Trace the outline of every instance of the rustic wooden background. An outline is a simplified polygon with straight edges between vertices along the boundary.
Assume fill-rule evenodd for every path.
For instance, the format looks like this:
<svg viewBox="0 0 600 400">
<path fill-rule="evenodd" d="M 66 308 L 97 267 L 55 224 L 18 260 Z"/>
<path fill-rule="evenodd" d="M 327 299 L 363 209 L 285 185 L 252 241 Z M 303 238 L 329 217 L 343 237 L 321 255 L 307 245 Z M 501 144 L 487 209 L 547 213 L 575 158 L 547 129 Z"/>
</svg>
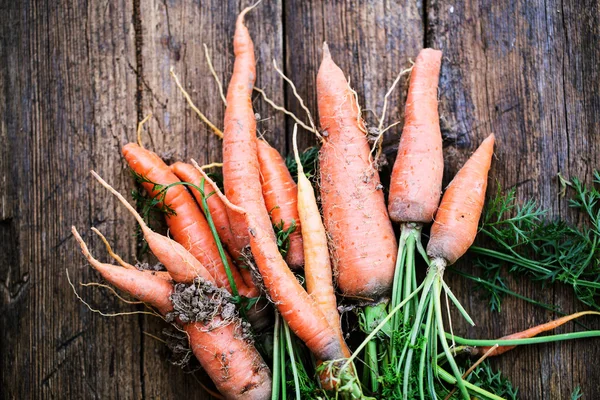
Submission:
<svg viewBox="0 0 600 400">
<path fill-rule="evenodd" d="M 88 177 L 92 167 L 124 193 L 130 190 L 133 184 L 119 153 L 120 146 L 134 138 L 137 121 L 151 111 L 154 115 L 145 132 L 146 145 L 160 153 L 206 161 L 220 160 L 220 143 L 191 113 L 168 73 L 173 66 L 199 106 L 214 121 L 221 122 L 224 111 L 203 55 L 203 42 L 210 48 L 218 75 L 227 83 L 232 67 L 233 20 L 247 1 L 167 0 L 0 0 L 0 335 L 0 398 L 206 398 L 195 377 L 167 364 L 164 345 L 144 333 L 160 335 L 162 322 L 143 316 L 102 318 L 77 301 L 67 282 L 66 269 L 76 283 L 97 280 L 77 250 L 69 229 L 72 223 L 84 232 L 96 254 L 105 256 L 100 242 L 89 234 L 89 226 L 98 226 L 124 257 L 132 260 L 135 252 L 134 221 L 115 200 Z M 424 45 L 444 50 L 440 92 L 448 178 L 455 172 L 482 139 L 493 131 L 499 140 L 491 180 L 507 187 L 518 185 L 521 199 L 535 196 L 556 215 L 576 219 L 560 196 L 556 173 L 589 177 L 593 168 L 599 168 L 600 120 L 600 14 L 598 1 L 553 0 L 475 1 L 319 1 L 265 0 L 246 19 L 257 48 L 258 84 L 276 100 L 301 115 L 300 107 L 271 65 L 273 58 L 296 83 L 309 108 L 315 112 L 315 80 L 323 40 L 328 42 L 335 60 L 348 73 L 365 107 L 380 112 L 384 94 L 396 75 Z M 565 399 L 580 384 L 586 399 L 600 399 L 599 341 L 586 341 L 537 346 L 513 351 L 493 363 L 518 386 L 523 399 Z M 455 320 L 457 332 L 474 337 L 494 337 L 550 319 L 553 315 L 520 301 L 506 299 L 502 314 L 491 314 L 470 283 L 449 275 L 451 285 L 479 324 L 470 330 Z M 509 281 L 518 292 L 560 306 L 567 312 L 582 309 L 565 286 L 543 288 L 526 280 Z M 257 110 L 265 120 L 259 124 L 269 142 L 282 151 L 289 151 L 292 122 L 256 101 Z M 79 287 L 82 296 L 102 311 L 131 311 L 104 290 Z M 400 119 L 407 84 L 405 79 L 392 99 L 389 122 Z M 386 143 L 394 145 L 401 129 L 392 129 Z M 302 146 L 316 143 L 308 134 L 301 133 Z M 467 259 L 459 267 L 472 270 Z"/>
</svg>

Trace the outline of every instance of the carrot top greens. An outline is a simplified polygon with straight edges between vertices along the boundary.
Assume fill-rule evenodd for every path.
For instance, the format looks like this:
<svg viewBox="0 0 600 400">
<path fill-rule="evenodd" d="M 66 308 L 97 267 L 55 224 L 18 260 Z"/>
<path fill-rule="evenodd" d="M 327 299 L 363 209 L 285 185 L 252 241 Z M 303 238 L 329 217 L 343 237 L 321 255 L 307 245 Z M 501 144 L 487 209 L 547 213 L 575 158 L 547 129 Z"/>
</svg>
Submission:
<svg viewBox="0 0 600 400">
<path fill-rule="evenodd" d="M 548 219 L 548 213 L 534 200 L 529 200 L 522 204 L 517 203 L 516 189 L 510 190 L 504 194 L 499 190 L 488 204 L 483 216 L 480 231 L 497 245 L 497 249 L 490 249 L 474 246 L 470 250 L 481 257 L 477 261 L 477 265 L 484 271 L 480 279 L 491 296 L 492 309 L 499 310 L 503 292 L 497 288 L 507 288 L 501 273 L 500 265 L 507 265 L 511 273 L 528 275 L 533 279 L 544 284 L 560 282 L 572 287 L 577 298 L 585 304 L 599 310 L 600 280 L 600 191 L 596 188 L 600 181 L 600 171 L 594 171 L 591 185 L 586 185 L 578 178 L 566 179 L 559 175 L 559 179 L 563 187 L 563 195 L 572 192 L 569 202 L 569 206 L 580 212 L 585 219 L 581 226 L 572 225 L 561 219 Z"/>
</svg>

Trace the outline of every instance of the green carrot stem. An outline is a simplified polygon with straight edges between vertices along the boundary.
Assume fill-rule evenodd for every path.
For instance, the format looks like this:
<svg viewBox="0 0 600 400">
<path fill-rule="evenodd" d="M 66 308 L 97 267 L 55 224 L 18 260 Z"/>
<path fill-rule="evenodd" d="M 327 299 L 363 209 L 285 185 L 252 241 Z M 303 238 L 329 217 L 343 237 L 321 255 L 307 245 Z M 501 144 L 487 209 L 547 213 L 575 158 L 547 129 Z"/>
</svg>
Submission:
<svg viewBox="0 0 600 400">
<path fill-rule="evenodd" d="M 498 339 L 494 340 L 472 339 L 468 339 L 446 333 L 445 334 L 446 337 L 454 340 L 457 344 L 469 346 L 479 346 L 488 347 L 497 344 L 500 346 L 513 346 L 535 344 L 555 342 L 559 341 L 580 339 L 585 338 L 600 337 L 600 330 L 590 330 L 592 331 L 576 332 L 544 336 L 531 338 L 517 339 Z"/>
<path fill-rule="evenodd" d="M 273 348 L 272 383 L 272 387 L 271 400 L 279 400 L 280 384 L 280 354 L 279 356 L 280 348 L 279 342 L 280 324 L 280 317 L 278 312 L 275 312 L 275 319 L 273 341 Z"/>
</svg>

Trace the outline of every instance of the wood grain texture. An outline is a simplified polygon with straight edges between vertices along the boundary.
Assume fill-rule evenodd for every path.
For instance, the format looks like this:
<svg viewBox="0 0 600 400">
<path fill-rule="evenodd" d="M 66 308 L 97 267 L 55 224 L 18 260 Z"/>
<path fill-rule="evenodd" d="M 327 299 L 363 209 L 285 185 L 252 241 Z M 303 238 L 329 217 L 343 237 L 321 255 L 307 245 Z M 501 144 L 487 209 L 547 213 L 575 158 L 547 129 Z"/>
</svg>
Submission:
<svg viewBox="0 0 600 400">
<path fill-rule="evenodd" d="M 104 289 L 77 287 L 77 283 L 99 279 L 83 260 L 68 230 L 74 223 L 100 259 L 108 260 L 101 244 L 88 229 L 96 225 L 125 259 L 134 261 L 136 247 L 132 217 L 90 178 L 88 172 L 92 168 L 127 195 L 133 184 L 119 153 L 120 146 L 135 139 L 136 123 L 151 111 L 154 116 L 144 130 L 144 144 L 159 154 L 205 162 L 221 160 L 220 142 L 192 113 L 168 73 L 172 66 L 197 105 L 219 127 L 225 111 L 205 60 L 202 44 L 207 43 L 217 72 L 226 87 L 233 66 L 231 37 L 236 14 L 250 2 L 235 0 L 137 0 L 101 1 L 0 0 L 0 317 L 0 398 L 209 398 L 198 383 L 199 374 L 187 374 L 164 361 L 168 353 L 164 346 L 144 333 L 160 335 L 164 325 L 160 320 L 144 316 L 102 318 L 77 301 L 66 279 L 65 268 L 84 299 L 103 312 L 135 311 L 135 307 L 123 305 Z M 494 131 L 498 139 L 490 192 L 500 183 L 503 187 L 518 186 L 520 199 L 536 197 L 555 214 L 579 222 L 559 193 L 556 172 L 588 178 L 599 164 L 600 63 L 598 2 L 588 1 L 422 1 L 279 1 L 265 1 L 246 18 L 255 45 L 258 64 L 257 86 L 265 89 L 272 99 L 306 119 L 298 104 L 271 65 L 274 58 L 292 80 L 316 118 L 315 82 L 323 40 L 328 42 L 335 60 L 349 76 L 370 121 L 376 120 L 368 110 L 380 113 L 387 87 L 424 45 L 445 51 L 439 95 L 446 146 L 446 183 L 486 135 Z M 600 356 L 598 341 L 587 340 L 519 349 L 493 362 L 519 387 L 522 399 L 568 398 L 574 387 L 580 384 L 586 399 L 600 398 L 600 377 L 595 365 Z M 498 336 L 551 319 L 552 315 L 520 301 L 506 299 L 501 314 L 492 316 L 470 283 L 448 274 L 450 283 L 479 325 L 469 329 L 453 314 L 455 332 L 474 337 Z M 283 152 L 290 150 L 292 123 L 257 99 L 254 105 L 263 120 L 258 126 L 272 145 Z M 582 309 L 566 286 L 544 288 L 523 279 L 508 282 L 517 292 L 560 306 L 568 312 Z M 401 119 L 406 89 L 405 78 L 391 98 L 387 124 Z M 401 125 L 388 131 L 386 151 L 392 163 Z M 301 132 L 301 147 L 317 142 L 307 132 Z M 585 324 L 599 329 L 600 324 L 590 318 Z M 472 271 L 467 258 L 459 267 Z"/>
</svg>

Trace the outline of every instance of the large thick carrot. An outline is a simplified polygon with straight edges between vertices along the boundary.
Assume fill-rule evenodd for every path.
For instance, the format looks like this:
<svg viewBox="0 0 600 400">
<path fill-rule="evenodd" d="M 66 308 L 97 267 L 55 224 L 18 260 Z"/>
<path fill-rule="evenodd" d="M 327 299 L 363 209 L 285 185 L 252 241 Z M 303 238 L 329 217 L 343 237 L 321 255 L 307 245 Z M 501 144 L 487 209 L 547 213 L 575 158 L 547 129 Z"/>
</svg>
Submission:
<svg viewBox="0 0 600 400">
<path fill-rule="evenodd" d="M 165 194 L 164 203 L 170 207 L 176 214 L 165 217 L 171 234 L 176 241 L 185 247 L 211 274 L 216 280 L 217 286 L 226 288 L 231 291 L 231 287 L 220 255 L 209 226 L 202 212 L 191 195 L 183 185 L 177 185 L 168 189 Z M 178 178 L 162 160 L 158 155 L 133 143 L 129 143 L 123 147 L 122 152 L 130 167 L 133 171 L 155 183 L 159 184 L 163 187 L 180 181 Z M 233 279 L 240 293 L 249 297 L 254 297 L 257 293 L 248 289 L 238 270 L 234 267 L 230 260 L 228 260 Z M 157 196 L 162 188 L 154 188 L 153 183 L 141 183 L 151 196 Z M 193 280 L 193 274 L 189 278 Z"/>
<path fill-rule="evenodd" d="M 262 226 L 256 222 L 253 214 L 230 202 L 218 189 L 217 193 L 232 212 L 236 212 L 245 218 L 249 233 L 251 250 L 255 261 L 270 299 L 274 304 L 291 329 L 307 346 L 318 358 L 325 361 L 343 358 L 344 354 L 335 332 L 313 299 L 300 284 L 285 262 L 272 235 L 264 230 Z M 205 177 L 207 182 L 211 182 L 210 178 L 198 168 Z"/>
<path fill-rule="evenodd" d="M 183 325 L 189 337 L 191 349 L 220 392 L 228 399 L 246 399 L 265 400 L 270 398 L 271 390 L 271 378 L 269 369 L 255 347 L 245 338 L 237 318 L 223 323 L 221 316 L 216 316 L 209 322 L 191 322 Z M 155 308 L 164 316 L 175 309 L 169 297 L 173 294 L 173 285 L 149 272 L 133 270 L 101 263 L 92 257 L 87 247 L 74 227 L 72 231 L 89 263 L 109 282 L 121 290 Z M 174 248 L 171 259 L 176 260 L 178 255 Z"/>
<path fill-rule="evenodd" d="M 333 274 L 330 259 L 326 232 L 321 217 L 312 185 L 304 173 L 300 160 L 296 141 L 297 127 L 295 125 L 293 140 L 294 153 L 298 169 L 298 187 L 297 196 L 298 202 L 297 207 L 302 229 L 304 257 L 305 263 L 304 269 L 306 286 L 308 294 L 314 299 L 330 325 L 335 331 L 345 356 L 350 357 L 350 352 L 345 342 L 340 322 L 340 317 L 337 307 L 337 301 L 333 285 Z"/>
<path fill-rule="evenodd" d="M 243 208 L 253 215 L 254 220 L 267 235 L 274 238 L 274 234 L 269 216 L 263 199 L 257 150 L 256 122 L 252 106 L 251 97 L 256 76 L 254 48 L 249 32 L 244 23 L 244 16 L 251 8 L 245 8 L 237 18 L 233 44 L 235 57 L 234 68 L 227 92 L 227 105 L 225 113 L 223 145 L 223 173 L 225 194 L 232 203 Z M 250 243 L 247 221 L 243 216 L 229 209 L 228 213 L 232 231 L 239 251 Z"/>
<path fill-rule="evenodd" d="M 405 119 L 397 156 L 391 177 L 388 205 L 390 218 L 397 222 L 416 222 L 427 223 L 431 222 L 439 204 L 442 188 L 443 168 L 444 164 L 441 132 L 439 122 L 437 92 L 442 53 L 440 50 L 425 49 L 420 52 L 412 69 L 405 109 Z"/>
<path fill-rule="evenodd" d="M 434 261 L 439 260 L 446 265 L 451 265 L 466 252 L 473 242 L 477 232 L 479 219 L 484 205 L 488 174 L 492 160 L 495 137 L 492 133 L 482 143 L 456 175 L 447 188 L 440 203 L 431 231 L 430 239 L 427 248 L 427 253 Z"/>
<path fill-rule="evenodd" d="M 317 77 L 317 97 L 320 121 L 324 139 L 319 155 L 320 165 L 320 190 L 325 226 L 330 237 L 333 263 L 337 273 L 338 287 L 344 295 L 374 298 L 390 291 L 392 285 L 397 248 L 394 234 L 385 204 L 383 190 L 378 173 L 373 165 L 363 123 L 354 96 L 342 71 L 332 60 L 327 45 L 324 45 L 323 59 Z"/>
<path fill-rule="evenodd" d="M 304 264 L 304 258 L 301 228 L 301 222 L 298 215 L 297 199 L 298 195 L 298 188 L 286 166 L 285 161 L 278 151 L 272 147 L 264 140 L 258 140 L 258 156 L 263 197 L 267 210 L 270 214 L 272 223 L 277 226 L 282 225 L 284 231 L 289 229 L 295 222 L 295 229 L 289 236 L 289 247 L 286 260 L 290 267 L 296 269 L 301 268 Z"/>
<path fill-rule="evenodd" d="M 538 325 L 520 332 L 515 333 L 501 337 L 499 340 L 508 340 L 532 338 L 542 333 L 555 329 L 564 324 L 570 321 L 585 315 L 600 315 L 600 313 L 592 311 L 584 311 L 561 317 L 552 321 Z M 517 347 L 515 344 L 511 346 L 500 346 L 491 352 L 486 356 L 497 356 L 502 354 Z M 489 346 L 471 348 L 470 355 L 475 356 L 479 356 L 487 353 L 492 347 Z"/>
<path fill-rule="evenodd" d="M 104 279 L 122 291 L 155 308 L 163 315 L 173 310 L 173 306 L 169 299 L 169 297 L 173 291 L 173 284 L 160 277 L 155 275 L 150 271 L 142 271 L 113 265 L 100 262 L 92 256 L 86 244 L 83 240 L 74 226 L 71 230 L 75 238 L 79 244 L 83 254 L 94 269 L 100 273 Z"/>
</svg>

